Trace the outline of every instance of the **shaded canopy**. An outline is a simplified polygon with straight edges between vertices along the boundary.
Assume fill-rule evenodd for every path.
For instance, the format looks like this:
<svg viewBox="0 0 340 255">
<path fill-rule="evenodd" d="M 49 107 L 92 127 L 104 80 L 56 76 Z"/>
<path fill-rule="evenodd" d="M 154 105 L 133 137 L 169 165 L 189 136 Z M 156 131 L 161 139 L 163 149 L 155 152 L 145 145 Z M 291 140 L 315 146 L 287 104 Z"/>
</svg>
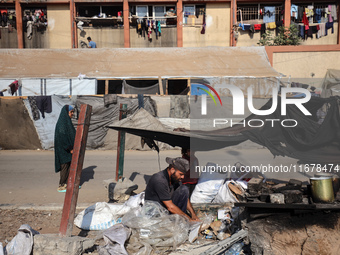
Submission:
<svg viewBox="0 0 340 255">
<path fill-rule="evenodd" d="M 277 110 L 270 115 L 264 116 L 251 115 L 244 120 L 256 119 L 260 121 L 251 123 L 258 126 L 262 120 L 264 125 L 256 128 L 247 126 L 237 125 L 232 127 L 209 131 L 190 130 L 190 131 L 181 129 L 176 131 L 165 128 L 159 121 L 142 109 L 130 117 L 115 124 L 110 126 L 112 129 L 125 131 L 129 133 L 150 139 L 164 142 L 174 146 L 190 148 L 190 145 L 195 145 L 195 150 L 207 151 L 235 145 L 247 140 L 250 140 L 268 148 L 274 156 L 287 156 L 301 160 L 302 162 L 315 163 L 340 163 L 340 132 L 339 97 L 323 98 L 312 97 L 310 101 L 304 104 L 305 108 L 312 113 L 312 116 L 306 116 L 294 105 L 287 105 L 287 115 L 281 116 L 281 101 L 279 96 Z M 285 119 L 295 119 L 299 124 L 295 127 L 284 127 L 279 123 Z M 317 113 L 323 107 L 328 108 L 327 113 L 321 124 Z M 271 99 L 260 110 L 270 109 L 272 105 Z M 265 121 L 265 119 L 280 119 L 272 128 L 272 122 Z"/>
</svg>

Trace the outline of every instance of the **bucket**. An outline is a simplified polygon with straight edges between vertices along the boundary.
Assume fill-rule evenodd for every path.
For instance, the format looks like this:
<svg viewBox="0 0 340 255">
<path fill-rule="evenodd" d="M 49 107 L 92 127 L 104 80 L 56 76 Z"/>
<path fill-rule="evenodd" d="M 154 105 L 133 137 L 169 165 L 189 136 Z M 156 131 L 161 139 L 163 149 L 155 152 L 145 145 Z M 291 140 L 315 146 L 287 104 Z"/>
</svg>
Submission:
<svg viewBox="0 0 340 255">
<path fill-rule="evenodd" d="M 314 178 L 310 178 L 312 195 L 313 201 L 317 203 L 330 203 L 334 202 L 333 182 L 331 177 L 312 177 Z"/>
<path fill-rule="evenodd" d="M 339 191 L 340 185 L 340 180 L 339 176 L 333 173 L 318 173 L 313 176 L 315 177 L 327 177 L 332 178 L 333 189 L 334 193 L 334 197 L 336 197 L 337 192 Z"/>
</svg>

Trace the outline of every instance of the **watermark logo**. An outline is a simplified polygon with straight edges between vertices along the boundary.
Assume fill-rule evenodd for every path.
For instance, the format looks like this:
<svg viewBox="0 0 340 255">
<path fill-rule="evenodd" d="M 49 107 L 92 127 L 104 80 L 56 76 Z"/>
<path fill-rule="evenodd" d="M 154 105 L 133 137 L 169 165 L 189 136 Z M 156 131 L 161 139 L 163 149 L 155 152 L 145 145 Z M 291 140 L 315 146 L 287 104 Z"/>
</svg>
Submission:
<svg viewBox="0 0 340 255">
<path fill-rule="evenodd" d="M 304 115 L 308 116 L 313 115 L 301 104 L 308 102 L 311 98 L 311 93 L 307 89 L 299 88 L 281 88 L 281 115 L 286 115 L 286 110 L 287 104 L 292 104 L 296 106 Z M 255 109 L 253 102 L 253 88 L 248 86 L 247 94 L 247 102 L 248 108 L 252 114 L 263 116 L 272 114 L 277 109 L 278 103 L 278 89 L 273 87 L 272 92 L 272 105 L 270 109 L 262 110 Z M 244 107 L 245 101 L 245 97 L 241 89 L 236 86 L 232 85 L 227 85 L 226 87 L 230 92 L 232 96 L 233 104 L 233 115 L 244 115 L 245 111 Z M 204 93 L 201 100 L 201 115 L 207 115 L 207 98 Z M 287 98 L 288 93 L 300 93 L 306 96 L 302 98 Z M 203 84 L 208 88 L 214 92 L 217 96 L 222 106 L 222 102 L 218 93 L 210 85 Z M 212 97 L 216 105 L 216 101 L 211 93 L 205 89 L 200 88 Z"/>
<path fill-rule="evenodd" d="M 208 90 L 202 87 L 203 86 L 207 87 L 209 89 L 214 92 L 218 99 L 222 107 L 222 102 L 220 97 L 216 90 L 212 87 L 210 85 L 204 84 L 200 84 L 200 86 L 196 88 L 199 90 L 202 90 L 208 94 L 212 99 L 214 101 L 215 105 L 217 105 L 216 101 L 212 93 Z M 207 113 L 207 96 L 208 95 L 204 94 L 202 96 L 202 107 L 201 109 L 202 115 L 206 115 Z"/>
</svg>

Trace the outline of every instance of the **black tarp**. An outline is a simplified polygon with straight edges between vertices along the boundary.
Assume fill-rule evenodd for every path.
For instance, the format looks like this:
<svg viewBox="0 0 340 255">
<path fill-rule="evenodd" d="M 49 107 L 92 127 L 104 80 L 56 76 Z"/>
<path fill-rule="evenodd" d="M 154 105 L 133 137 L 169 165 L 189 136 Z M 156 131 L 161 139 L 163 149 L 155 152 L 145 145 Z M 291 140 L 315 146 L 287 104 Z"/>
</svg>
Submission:
<svg viewBox="0 0 340 255">
<path fill-rule="evenodd" d="M 265 116 L 251 115 L 245 119 L 246 122 L 252 119 L 262 120 L 264 125 L 256 128 L 247 126 L 237 125 L 233 127 L 225 128 L 211 131 L 187 130 L 180 129 L 175 131 L 169 130 L 163 130 L 159 131 L 146 128 L 115 126 L 109 127 L 118 130 L 123 130 L 132 134 L 167 143 L 173 146 L 190 147 L 190 144 L 195 144 L 195 150 L 205 151 L 212 150 L 239 144 L 244 141 L 249 140 L 268 148 L 274 156 L 286 156 L 298 159 L 304 163 L 340 163 L 340 127 L 339 104 L 339 97 L 323 98 L 312 97 L 304 106 L 312 115 L 306 116 L 294 105 L 287 104 L 287 113 L 283 117 L 281 114 L 281 101 L 279 96 L 277 109 L 272 114 Z M 288 119 L 295 119 L 299 124 L 295 127 L 283 127 L 280 122 Z M 318 109 L 327 109 L 327 113 L 321 125 L 320 120 L 317 115 Z M 272 105 L 272 99 L 261 108 L 261 110 L 269 109 Z M 273 128 L 271 121 L 265 121 L 265 119 L 277 119 L 281 121 L 276 121 Z M 252 121 L 252 125 L 256 125 L 256 121 Z M 286 125 L 290 122 L 286 120 Z"/>
</svg>

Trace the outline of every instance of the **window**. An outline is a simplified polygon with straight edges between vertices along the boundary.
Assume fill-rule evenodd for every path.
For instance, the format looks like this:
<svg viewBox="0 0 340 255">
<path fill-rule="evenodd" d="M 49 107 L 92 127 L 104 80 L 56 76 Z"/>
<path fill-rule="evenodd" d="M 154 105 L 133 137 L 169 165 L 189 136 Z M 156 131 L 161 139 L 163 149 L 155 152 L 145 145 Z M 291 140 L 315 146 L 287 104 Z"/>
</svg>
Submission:
<svg viewBox="0 0 340 255">
<path fill-rule="evenodd" d="M 205 5 L 184 5 L 183 8 L 183 24 L 188 25 L 202 25 L 203 23 L 203 18 L 205 14 Z"/>
<path fill-rule="evenodd" d="M 136 15 L 139 17 L 147 17 L 149 16 L 148 11 L 148 6 L 136 6 Z"/>
</svg>

